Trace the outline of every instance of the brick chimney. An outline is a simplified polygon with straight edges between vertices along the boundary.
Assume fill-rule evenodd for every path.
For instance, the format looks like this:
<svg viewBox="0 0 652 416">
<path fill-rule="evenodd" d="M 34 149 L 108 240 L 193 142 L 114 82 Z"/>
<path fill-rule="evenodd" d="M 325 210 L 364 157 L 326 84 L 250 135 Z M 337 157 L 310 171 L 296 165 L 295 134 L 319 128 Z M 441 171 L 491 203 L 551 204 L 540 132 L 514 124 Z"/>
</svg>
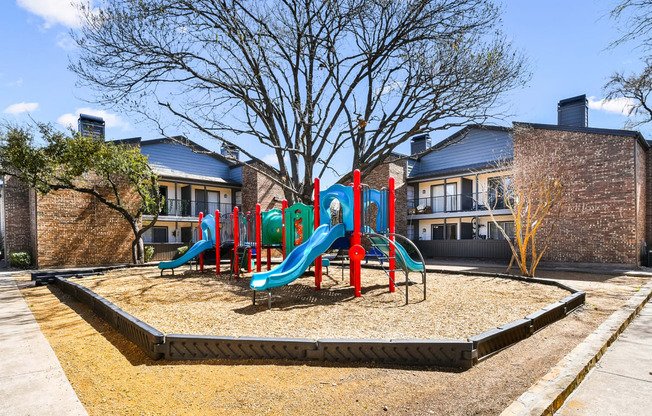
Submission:
<svg viewBox="0 0 652 416">
<path fill-rule="evenodd" d="M 558 125 L 565 126 L 588 127 L 588 101 L 585 94 L 578 96 L 561 100 L 558 104 Z"/>
</svg>

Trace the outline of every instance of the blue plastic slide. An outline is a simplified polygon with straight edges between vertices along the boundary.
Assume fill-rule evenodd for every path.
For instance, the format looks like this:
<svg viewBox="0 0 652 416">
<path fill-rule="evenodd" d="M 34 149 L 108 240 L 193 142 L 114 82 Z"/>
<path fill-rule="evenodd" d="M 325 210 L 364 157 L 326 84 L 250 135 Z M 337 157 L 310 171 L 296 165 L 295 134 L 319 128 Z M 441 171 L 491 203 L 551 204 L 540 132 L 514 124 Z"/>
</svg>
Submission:
<svg viewBox="0 0 652 416">
<path fill-rule="evenodd" d="M 318 227 L 310 238 L 302 244 L 294 249 L 286 259 L 277 267 L 267 272 L 255 273 L 251 279 L 250 287 L 255 290 L 265 290 L 286 285 L 292 282 L 302 275 L 315 259 L 329 249 L 333 242 L 339 238 L 345 236 L 345 225 L 341 223 L 331 227 L 327 223 Z"/>
<path fill-rule="evenodd" d="M 418 272 L 423 271 L 424 266 L 423 263 L 415 261 L 411 258 L 403 246 L 396 242 L 395 243 L 396 253 L 395 257 L 396 263 L 399 268 L 403 269 L 407 268 L 408 271 L 414 271 Z M 374 236 L 370 238 L 376 247 L 385 254 L 385 256 L 389 257 L 389 247 L 390 243 L 386 240 L 379 237 Z"/>
<path fill-rule="evenodd" d="M 170 261 L 162 262 L 158 264 L 159 269 L 168 269 L 175 268 L 181 266 L 204 251 L 209 249 L 214 248 L 214 242 L 206 240 L 201 240 L 195 244 L 182 256 L 176 259 Z"/>
<path fill-rule="evenodd" d="M 215 218 L 211 215 L 207 215 L 202 221 L 200 225 L 202 230 L 202 240 L 193 245 L 184 255 L 172 261 L 160 262 L 158 266 L 160 269 L 173 269 L 182 265 L 189 261 L 204 251 L 210 249 L 215 248 Z"/>
</svg>

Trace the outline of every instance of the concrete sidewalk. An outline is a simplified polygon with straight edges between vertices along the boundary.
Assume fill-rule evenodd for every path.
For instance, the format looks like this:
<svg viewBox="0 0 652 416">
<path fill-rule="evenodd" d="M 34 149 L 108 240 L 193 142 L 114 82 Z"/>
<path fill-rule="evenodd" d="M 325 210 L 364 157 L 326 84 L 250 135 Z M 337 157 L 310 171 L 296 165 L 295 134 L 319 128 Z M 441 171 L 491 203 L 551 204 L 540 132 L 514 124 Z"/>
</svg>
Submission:
<svg viewBox="0 0 652 416">
<path fill-rule="evenodd" d="M 597 415 L 652 415 L 652 302 L 649 302 L 621 335 L 609 348 L 602 358 L 556 414 L 562 416 Z"/>
<path fill-rule="evenodd" d="M 88 415 L 65 375 L 59 362 L 48 342 L 41 332 L 39 327 L 16 285 L 10 273 L 0 273 L 0 415 Z"/>
</svg>

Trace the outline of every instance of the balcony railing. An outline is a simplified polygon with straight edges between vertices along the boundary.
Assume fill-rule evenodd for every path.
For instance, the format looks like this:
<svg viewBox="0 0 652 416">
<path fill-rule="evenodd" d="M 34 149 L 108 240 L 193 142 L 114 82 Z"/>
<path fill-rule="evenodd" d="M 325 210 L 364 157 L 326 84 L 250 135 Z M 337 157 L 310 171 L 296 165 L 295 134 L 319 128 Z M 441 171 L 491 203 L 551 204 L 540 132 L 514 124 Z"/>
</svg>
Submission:
<svg viewBox="0 0 652 416">
<path fill-rule="evenodd" d="M 506 209 L 507 207 L 503 198 L 495 192 L 491 192 L 487 194 L 488 198 L 485 198 L 485 193 L 472 193 L 454 194 L 443 196 L 438 196 L 408 200 L 408 214 L 424 214 L 439 213 L 462 212 L 487 210 L 487 203 L 494 210 Z"/>
<path fill-rule="evenodd" d="M 161 216 L 188 217 L 197 217 L 200 212 L 207 214 L 214 214 L 215 210 L 219 209 L 221 213 L 231 213 L 236 205 L 228 203 L 219 203 L 195 201 L 172 199 L 167 199 L 165 205 L 159 214 Z"/>
</svg>

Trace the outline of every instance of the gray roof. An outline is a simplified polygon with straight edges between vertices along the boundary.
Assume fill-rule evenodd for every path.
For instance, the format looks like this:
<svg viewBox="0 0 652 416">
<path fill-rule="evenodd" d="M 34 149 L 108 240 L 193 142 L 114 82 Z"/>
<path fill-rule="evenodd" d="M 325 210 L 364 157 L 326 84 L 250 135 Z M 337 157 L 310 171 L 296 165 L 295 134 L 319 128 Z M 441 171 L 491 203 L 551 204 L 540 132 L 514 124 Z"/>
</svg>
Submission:
<svg viewBox="0 0 652 416">
<path fill-rule="evenodd" d="M 239 167 L 239 163 L 231 161 L 216 153 L 211 151 L 184 137 L 176 136 L 177 137 L 142 141 L 139 137 L 113 141 L 117 144 L 131 144 L 140 146 L 141 153 L 148 157 L 148 161 L 154 170 L 162 177 L 237 185 L 241 185 L 241 169 L 230 169 L 234 167 Z"/>
<path fill-rule="evenodd" d="M 513 156 L 513 140 L 510 128 L 503 127 L 474 125 L 466 127 L 444 140 L 438 143 L 419 155 L 418 160 L 409 173 L 409 179 L 421 178 L 490 167 L 502 160 L 511 160 Z"/>
</svg>

